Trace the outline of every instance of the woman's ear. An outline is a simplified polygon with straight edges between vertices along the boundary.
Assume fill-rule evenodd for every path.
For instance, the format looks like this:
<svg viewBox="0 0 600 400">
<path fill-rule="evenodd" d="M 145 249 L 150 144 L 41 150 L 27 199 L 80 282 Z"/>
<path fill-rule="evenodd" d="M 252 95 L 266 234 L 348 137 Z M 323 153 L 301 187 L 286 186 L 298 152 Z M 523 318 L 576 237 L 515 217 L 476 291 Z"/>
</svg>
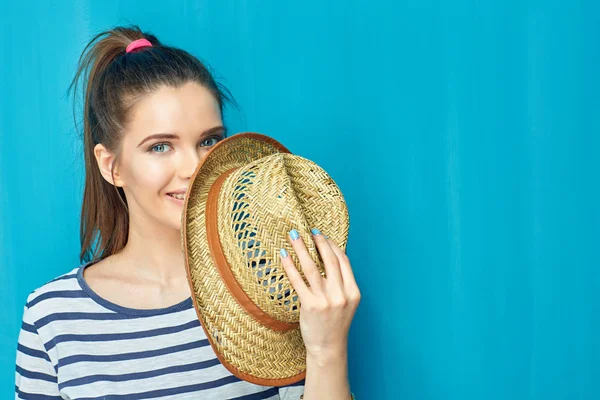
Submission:
<svg viewBox="0 0 600 400">
<path fill-rule="evenodd" d="M 114 170 L 111 174 L 111 169 L 115 160 L 115 155 L 111 152 L 102 144 L 97 144 L 94 148 L 94 153 L 100 172 L 105 180 L 111 184 L 118 187 L 123 187 L 123 182 L 119 174 L 118 166 L 115 166 Z"/>
</svg>

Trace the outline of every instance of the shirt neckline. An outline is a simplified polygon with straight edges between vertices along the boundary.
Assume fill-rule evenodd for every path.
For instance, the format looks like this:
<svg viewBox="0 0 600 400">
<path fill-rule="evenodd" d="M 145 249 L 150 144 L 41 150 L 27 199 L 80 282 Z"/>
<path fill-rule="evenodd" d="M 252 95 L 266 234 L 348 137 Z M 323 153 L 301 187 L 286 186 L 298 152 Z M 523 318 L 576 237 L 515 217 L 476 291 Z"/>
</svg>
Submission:
<svg viewBox="0 0 600 400">
<path fill-rule="evenodd" d="M 97 260 L 84 263 L 78 268 L 77 275 L 77 280 L 82 290 L 88 294 L 94 301 L 103 307 L 119 313 L 136 316 L 153 316 L 166 314 L 184 310 L 189 308 L 193 308 L 192 296 L 176 304 L 164 308 L 148 309 L 140 309 L 121 306 L 106 299 L 97 294 L 87 283 L 84 278 L 83 273 L 84 269 L 98 261 Z"/>
</svg>

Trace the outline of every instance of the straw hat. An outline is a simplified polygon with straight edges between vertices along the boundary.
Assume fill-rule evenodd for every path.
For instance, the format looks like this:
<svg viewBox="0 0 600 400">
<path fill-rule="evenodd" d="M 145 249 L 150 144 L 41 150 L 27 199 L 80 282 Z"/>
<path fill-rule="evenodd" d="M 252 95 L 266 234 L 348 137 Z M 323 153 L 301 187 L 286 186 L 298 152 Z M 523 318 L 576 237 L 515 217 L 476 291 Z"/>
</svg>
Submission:
<svg viewBox="0 0 600 400">
<path fill-rule="evenodd" d="M 306 353 L 299 325 L 300 305 L 298 296 L 286 276 L 279 254 L 280 248 L 286 248 L 307 283 L 296 255 L 287 239 L 289 230 L 296 228 L 323 276 L 325 269 L 309 230 L 316 226 L 342 249 L 346 247 L 349 225 L 347 206 L 338 187 L 325 171 L 312 161 L 292 154 L 282 145 L 273 139 L 257 133 L 241 133 L 225 139 L 214 146 L 195 172 L 187 192 L 182 218 L 182 243 L 194 306 L 207 338 L 222 364 L 240 379 L 264 386 L 280 386 L 292 384 L 306 378 Z"/>
</svg>

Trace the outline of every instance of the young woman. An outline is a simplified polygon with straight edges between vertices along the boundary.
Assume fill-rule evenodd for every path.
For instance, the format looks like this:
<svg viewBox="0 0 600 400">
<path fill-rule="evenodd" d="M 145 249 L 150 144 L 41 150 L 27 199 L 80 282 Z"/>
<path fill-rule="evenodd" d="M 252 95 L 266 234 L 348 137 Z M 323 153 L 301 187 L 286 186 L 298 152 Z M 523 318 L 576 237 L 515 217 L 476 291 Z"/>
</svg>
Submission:
<svg viewBox="0 0 600 400">
<path fill-rule="evenodd" d="M 34 290 L 27 298 L 17 352 L 16 399 L 299 399 L 304 392 L 304 399 L 351 399 L 347 374 L 347 339 L 349 327 L 360 298 L 347 256 L 336 245 L 317 232 L 314 239 L 327 265 L 328 276 L 306 286 L 289 257 L 281 258 L 288 277 L 301 298 L 302 306 L 300 325 L 307 352 L 306 380 L 284 387 L 264 387 L 238 379 L 219 363 L 201 328 L 193 307 L 180 240 L 182 200 L 195 168 L 215 144 L 228 135 L 222 116 L 224 104 L 235 102 L 226 88 L 216 82 L 201 61 L 180 49 L 162 45 L 156 37 L 134 26 L 116 28 L 96 35 L 84 49 L 72 87 L 83 81 L 85 89 L 84 129 L 85 185 L 81 217 L 81 265 Z M 313 267 L 302 240 L 291 240 L 307 276 Z"/>
</svg>

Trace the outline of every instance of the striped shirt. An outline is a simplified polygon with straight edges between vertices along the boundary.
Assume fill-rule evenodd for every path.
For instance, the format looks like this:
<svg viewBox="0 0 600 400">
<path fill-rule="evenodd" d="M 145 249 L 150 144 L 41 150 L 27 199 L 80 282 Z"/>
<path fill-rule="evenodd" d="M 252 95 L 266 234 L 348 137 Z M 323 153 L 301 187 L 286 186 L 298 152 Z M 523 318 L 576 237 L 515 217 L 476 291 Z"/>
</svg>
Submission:
<svg viewBox="0 0 600 400">
<path fill-rule="evenodd" d="M 284 387 L 261 386 L 244 381 L 231 374 L 218 360 L 198 320 L 191 298 L 166 308 L 142 310 L 120 306 L 100 297 L 87 284 L 83 278 L 83 269 L 92 262 L 82 265 L 34 290 L 27 298 L 17 347 L 15 399 L 220 399 L 264 399 L 297 400 L 303 392 L 304 381 Z"/>
</svg>

